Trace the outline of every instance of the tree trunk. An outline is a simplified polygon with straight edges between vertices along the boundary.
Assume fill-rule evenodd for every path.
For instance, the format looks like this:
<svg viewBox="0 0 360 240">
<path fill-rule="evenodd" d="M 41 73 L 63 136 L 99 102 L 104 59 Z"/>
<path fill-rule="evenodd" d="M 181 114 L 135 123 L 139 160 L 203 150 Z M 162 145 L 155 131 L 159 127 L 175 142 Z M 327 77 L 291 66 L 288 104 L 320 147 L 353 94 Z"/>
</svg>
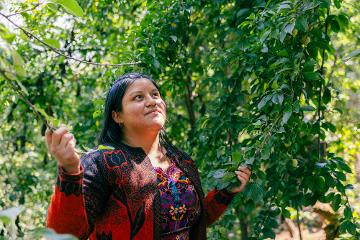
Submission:
<svg viewBox="0 0 360 240">
<path fill-rule="evenodd" d="M 355 157 L 355 168 L 356 180 L 358 184 L 360 181 L 360 153 L 357 153 Z"/>
</svg>

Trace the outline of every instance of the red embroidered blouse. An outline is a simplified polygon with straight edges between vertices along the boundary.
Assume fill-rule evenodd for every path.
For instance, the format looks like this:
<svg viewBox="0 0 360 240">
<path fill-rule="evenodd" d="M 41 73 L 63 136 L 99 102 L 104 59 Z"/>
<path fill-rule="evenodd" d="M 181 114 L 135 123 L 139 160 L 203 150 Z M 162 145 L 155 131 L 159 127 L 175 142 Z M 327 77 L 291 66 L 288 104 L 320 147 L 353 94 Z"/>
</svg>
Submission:
<svg viewBox="0 0 360 240">
<path fill-rule="evenodd" d="M 48 211 L 47 226 L 59 233 L 70 233 L 82 239 L 134 239 L 138 240 L 151 239 L 161 239 L 162 233 L 166 234 L 178 229 L 187 234 L 190 239 L 206 239 L 206 227 L 216 221 L 226 209 L 234 196 L 225 189 L 221 190 L 212 190 L 204 197 L 197 169 L 192 159 L 185 153 L 172 146 L 166 146 L 166 155 L 174 164 L 169 173 L 175 180 L 177 175 L 181 181 L 185 181 L 187 185 L 177 186 L 174 182 L 167 186 L 172 186 L 171 190 L 175 198 L 166 198 L 162 193 L 168 190 L 158 179 L 159 171 L 155 171 L 148 157 L 142 149 L 121 144 L 116 150 L 95 150 L 86 154 L 81 157 L 81 173 L 74 175 L 67 174 L 60 167 L 58 174 L 55 190 Z M 185 191 L 184 199 L 178 202 L 178 191 Z M 191 214 L 187 214 L 186 220 L 181 214 L 192 208 Z M 174 221 L 169 224 L 163 224 L 170 215 Z M 172 201 L 174 205 L 172 212 L 166 212 L 167 207 L 171 207 Z"/>
<path fill-rule="evenodd" d="M 189 240 L 190 229 L 197 220 L 200 215 L 200 202 L 195 189 L 189 178 L 172 162 L 166 171 L 159 167 L 154 168 L 157 173 L 158 183 L 158 188 L 160 192 L 160 201 L 161 207 L 160 211 L 161 217 L 161 240 Z"/>
</svg>

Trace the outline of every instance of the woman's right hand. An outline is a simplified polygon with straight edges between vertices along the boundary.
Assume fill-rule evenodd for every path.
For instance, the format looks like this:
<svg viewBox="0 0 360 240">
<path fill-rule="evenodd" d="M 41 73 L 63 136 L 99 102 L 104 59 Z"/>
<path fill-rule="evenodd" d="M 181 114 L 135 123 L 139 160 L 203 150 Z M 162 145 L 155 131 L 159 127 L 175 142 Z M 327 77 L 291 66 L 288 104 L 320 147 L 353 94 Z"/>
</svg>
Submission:
<svg viewBox="0 0 360 240">
<path fill-rule="evenodd" d="M 45 133 L 45 139 L 47 147 L 49 153 L 55 157 L 58 162 L 58 165 L 64 169 L 67 173 L 71 174 L 75 174 L 80 172 L 80 159 L 79 155 L 75 151 L 75 147 L 76 141 L 74 137 L 64 125 L 53 132 L 51 130 L 47 129 Z"/>
</svg>

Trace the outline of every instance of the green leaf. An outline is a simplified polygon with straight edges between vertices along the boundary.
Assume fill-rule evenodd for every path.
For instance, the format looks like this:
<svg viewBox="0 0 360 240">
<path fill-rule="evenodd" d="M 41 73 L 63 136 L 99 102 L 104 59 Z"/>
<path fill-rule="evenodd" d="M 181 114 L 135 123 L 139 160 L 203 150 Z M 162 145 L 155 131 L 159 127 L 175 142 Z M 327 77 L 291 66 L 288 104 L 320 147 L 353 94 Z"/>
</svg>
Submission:
<svg viewBox="0 0 360 240">
<path fill-rule="evenodd" d="M 349 218 L 348 219 L 352 218 L 352 211 L 349 206 L 345 206 L 347 207 L 344 209 L 344 214 L 345 218 Z"/>
<path fill-rule="evenodd" d="M 51 2 L 47 3 L 46 7 L 52 11 L 56 13 L 58 10 L 58 5 L 54 3 L 52 3 L 56 1 L 54 0 L 53 1 L 53 2 Z"/>
<path fill-rule="evenodd" d="M 45 111 L 46 110 L 44 110 L 37 104 L 34 105 L 36 111 L 43 117 L 47 120 L 45 121 L 51 122 L 52 119 L 51 118 Z"/>
<path fill-rule="evenodd" d="M 339 230 L 341 233 L 345 233 L 345 231 L 353 235 L 357 234 L 356 233 L 356 228 L 357 228 L 355 224 L 348 220 L 344 221 L 340 224 Z"/>
<path fill-rule="evenodd" d="M 342 31 L 345 31 L 349 24 L 349 19 L 346 15 L 342 14 L 341 14 L 339 15 L 338 15 L 336 19 L 340 27 L 341 32 Z"/>
<path fill-rule="evenodd" d="M 26 42 L 28 42 L 30 40 L 28 36 L 22 31 L 21 30 L 19 35 L 22 40 Z"/>
<path fill-rule="evenodd" d="M 239 162 L 241 155 L 240 151 L 236 151 L 232 152 L 232 157 L 233 161 L 238 162 Z"/>
<path fill-rule="evenodd" d="M 337 22 L 337 17 L 334 15 L 329 15 L 327 18 L 327 22 L 330 24 L 331 28 L 332 31 L 335 32 L 339 32 L 340 30 L 340 25 L 338 21 Z"/>
<path fill-rule="evenodd" d="M 263 239 L 268 239 L 266 238 L 275 239 L 276 234 L 275 233 L 271 228 L 264 228 L 262 232 L 263 234 L 262 240 Z"/>
<path fill-rule="evenodd" d="M 326 104 L 330 102 L 331 100 L 331 94 L 330 89 L 326 87 L 323 94 L 323 100 L 324 104 Z"/>
<path fill-rule="evenodd" d="M 300 105 L 299 100 L 297 100 L 294 102 L 293 103 L 292 107 L 294 112 L 297 113 L 299 113 L 300 107 Z"/>
<path fill-rule="evenodd" d="M 268 96 L 263 97 L 259 103 L 257 107 L 258 107 L 259 110 L 261 110 L 272 97 L 271 95 L 266 95 Z"/>
<path fill-rule="evenodd" d="M 113 150 L 114 148 L 115 147 L 104 145 L 99 145 L 97 149 L 100 150 Z"/>
<path fill-rule="evenodd" d="M 212 171 L 212 176 L 217 179 L 219 179 L 223 178 L 226 172 L 226 170 L 224 169 L 219 169 L 217 170 L 213 172 Z"/>
<path fill-rule="evenodd" d="M 322 127 L 325 129 L 329 130 L 334 133 L 336 132 L 336 126 L 333 124 L 329 122 L 326 122 L 322 124 Z"/>
<path fill-rule="evenodd" d="M 16 82 L 21 89 L 21 90 L 24 94 L 26 96 L 30 95 L 29 94 L 26 88 L 18 79 L 14 79 L 15 82 L 16 80 Z"/>
<path fill-rule="evenodd" d="M 84 15 L 83 9 L 80 6 L 77 2 L 76 0 L 51 0 L 51 2 L 56 3 L 60 5 L 69 13 L 75 16 L 82 18 Z"/>
<path fill-rule="evenodd" d="M 333 1 L 335 6 L 335 7 L 339 9 L 340 7 L 341 9 L 341 4 L 342 0 L 335 0 Z"/>
<path fill-rule="evenodd" d="M 1 33 L 1 37 L 7 42 L 10 44 L 13 42 L 16 37 L 16 34 L 10 33 Z"/>
<path fill-rule="evenodd" d="M 338 161 L 337 163 L 339 168 L 344 171 L 348 173 L 352 173 L 352 171 L 348 164 L 343 161 Z"/>
<path fill-rule="evenodd" d="M 26 76 L 26 73 L 23 67 L 24 63 L 24 61 L 23 59 L 17 51 L 13 50 L 11 52 L 12 55 L 13 65 L 17 75 L 21 76 L 22 77 Z"/>
<path fill-rule="evenodd" d="M 310 105 L 307 105 L 301 108 L 303 111 L 315 111 L 316 109 L 316 108 Z"/>
<path fill-rule="evenodd" d="M 93 119 L 95 119 L 102 115 L 102 111 L 98 110 L 95 110 L 97 111 L 93 112 Z"/>
<path fill-rule="evenodd" d="M 272 102 L 276 104 L 280 104 L 280 105 L 282 104 L 284 99 L 284 95 L 282 94 L 274 94 L 272 97 Z"/>
<path fill-rule="evenodd" d="M 255 203 L 261 201 L 263 197 L 263 191 L 259 184 L 255 183 L 248 183 L 244 191 L 244 195 L 253 200 Z"/>
<path fill-rule="evenodd" d="M 292 34 L 295 24 L 295 22 L 287 24 L 285 28 L 284 29 L 285 32 L 291 34 Z"/>
<path fill-rule="evenodd" d="M 333 201 L 335 193 L 333 192 L 329 193 L 329 194 L 325 196 L 325 202 L 328 203 Z"/>
<path fill-rule="evenodd" d="M 296 28 L 303 31 L 307 31 L 308 29 L 308 22 L 307 18 L 303 15 L 304 16 L 299 16 L 301 17 L 297 18 L 296 23 Z"/>
<path fill-rule="evenodd" d="M 152 63 L 155 68 L 158 69 L 160 68 L 160 62 L 156 59 L 154 59 Z"/>
<path fill-rule="evenodd" d="M 236 177 L 236 174 L 233 172 L 226 172 L 221 180 L 222 181 L 225 183 L 229 183 L 230 181 Z"/>
<path fill-rule="evenodd" d="M 311 60 L 306 61 L 303 67 L 303 71 L 306 72 L 314 72 L 314 68 L 317 62 L 313 59 L 309 59 Z"/>
<path fill-rule="evenodd" d="M 52 47 L 56 49 L 59 49 L 60 48 L 60 44 L 59 41 L 58 41 L 54 39 L 43 39 L 44 42 Z"/>
<path fill-rule="evenodd" d="M 290 218 L 291 217 L 291 213 L 285 208 L 282 208 L 281 211 L 282 211 L 282 215 L 286 218 Z"/>
<path fill-rule="evenodd" d="M 335 174 L 338 179 L 342 181 L 346 181 L 346 176 L 343 172 L 335 171 Z"/>
<path fill-rule="evenodd" d="M 311 81 L 315 81 L 321 79 L 320 75 L 318 74 L 320 73 L 314 72 L 303 72 L 303 75 L 305 79 Z"/>
<path fill-rule="evenodd" d="M 339 209 L 341 201 L 341 196 L 340 194 L 336 194 L 333 199 L 332 203 L 331 203 L 334 210 L 335 211 L 337 211 Z"/>
<path fill-rule="evenodd" d="M 281 124 L 282 122 L 282 126 L 283 125 L 287 123 L 292 114 L 292 110 L 290 108 L 289 110 L 285 110 L 287 111 L 283 114 L 282 120 Z"/>
</svg>

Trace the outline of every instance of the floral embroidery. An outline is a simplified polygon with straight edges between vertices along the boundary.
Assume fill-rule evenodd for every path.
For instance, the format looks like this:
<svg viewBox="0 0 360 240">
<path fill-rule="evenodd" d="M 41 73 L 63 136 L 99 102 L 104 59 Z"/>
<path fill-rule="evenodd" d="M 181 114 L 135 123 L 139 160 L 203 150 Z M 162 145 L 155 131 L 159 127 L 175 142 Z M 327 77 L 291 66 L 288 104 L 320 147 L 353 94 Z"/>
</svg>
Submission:
<svg viewBox="0 0 360 240">
<path fill-rule="evenodd" d="M 189 239 L 190 228 L 198 218 L 200 214 L 200 202 L 193 185 L 187 176 L 173 162 L 166 171 L 162 170 L 159 166 L 154 168 L 157 174 L 158 185 L 157 186 L 160 192 L 161 211 L 160 209 L 162 223 L 162 239 L 171 240 L 175 240 L 177 239 L 182 240 Z"/>
</svg>

